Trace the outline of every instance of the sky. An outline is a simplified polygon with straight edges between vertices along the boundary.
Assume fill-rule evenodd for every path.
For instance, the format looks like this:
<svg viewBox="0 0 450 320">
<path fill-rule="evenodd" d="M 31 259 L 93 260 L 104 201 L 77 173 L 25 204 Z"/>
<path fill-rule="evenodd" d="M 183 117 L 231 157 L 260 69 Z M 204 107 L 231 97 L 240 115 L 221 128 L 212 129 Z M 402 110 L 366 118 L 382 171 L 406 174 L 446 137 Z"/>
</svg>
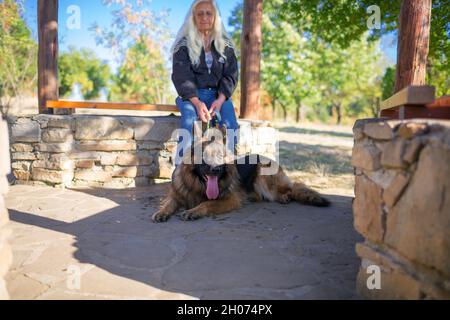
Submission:
<svg viewBox="0 0 450 320">
<path fill-rule="evenodd" d="M 115 7 L 107 7 L 102 4 L 102 0 L 59 0 L 59 48 L 61 52 L 67 51 L 69 46 L 74 46 L 78 48 L 85 47 L 89 48 L 95 51 L 100 58 L 107 61 L 114 71 L 117 66 L 114 57 L 110 50 L 101 46 L 97 46 L 91 31 L 87 29 L 96 21 L 100 26 L 109 27 L 111 23 L 112 17 L 111 12 Z M 170 10 L 168 18 L 168 22 L 172 33 L 175 35 L 182 24 L 186 14 L 193 0 L 151 0 L 147 8 L 156 12 L 166 9 Z M 25 0 L 25 19 L 37 40 L 36 25 L 37 27 L 37 0 Z M 386 55 L 387 60 L 389 64 L 394 64 L 396 59 L 396 49 L 395 38 L 391 35 L 383 37 L 380 45 L 381 49 Z M 226 27 L 230 31 L 228 20 L 233 9 L 238 5 L 242 5 L 243 0 L 216 0 Z M 72 13 L 68 13 L 68 8 L 73 5 L 78 6 L 80 10 L 81 25 L 80 28 L 75 30 L 67 28 L 66 22 Z"/>
<path fill-rule="evenodd" d="M 117 66 L 114 61 L 114 57 L 109 49 L 96 45 L 92 32 L 87 29 L 95 22 L 100 26 L 109 27 L 112 19 L 111 11 L 118 6 L 108 7 L 102 4 L 102 0 L 59 0 L 59 48 L 61 52 L 67 51 L 69 46 L 92 48 L 102 60 L 107 60 L 114 70 Z M 150 3 L 146 8 L 156 12 L 163 10 L 170 10 L 167 20 L 169 24 L 171 32 L 175 36 L 182 24 L 192 2 L 191 0 L 146 0 Z M 37 40 L 36 25 L 37 27 L 37 0 L 25 0 L 25 19 L 33 34 Z M 241 5 L 243 0 L 216 0 L 224 23 L 229 32 L 228 19 L 231 15 L 231 11 L 238 5 Z M 72 13 L 67 10 L 73 5 L 80 7 L 81 24 L 80 29 L 71 29 L 67 27 L 66 22 Z"/>
</svg>

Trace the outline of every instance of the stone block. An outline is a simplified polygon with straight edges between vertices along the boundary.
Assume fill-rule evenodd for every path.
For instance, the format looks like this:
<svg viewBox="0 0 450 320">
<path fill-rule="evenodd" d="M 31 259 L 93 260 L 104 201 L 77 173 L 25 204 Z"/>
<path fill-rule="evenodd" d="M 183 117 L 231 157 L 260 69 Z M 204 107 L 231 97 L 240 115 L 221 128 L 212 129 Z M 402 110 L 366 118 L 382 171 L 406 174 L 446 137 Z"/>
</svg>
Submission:
<svg viewBox="0 0 450 320">
<path fill-rule="evenodd" d="M 38 160 L 33 162 L 33 168 L 43 168 L 53 170 L 72 170 L 74 165 L 73 164 L 73 160 L 70 159 L 70 158 L 63 154 L 55 154 L 50 156 L 47 160 Z"/>
<path fill-rule="evenodd" d="M 135 141 L 117 140 L 112 140 L 110 141 L 83 141 L 75 143 L 77 151 L 131 151 L 137 149 L 136 143 Z"/>
<path fill-rule="evenodd" d="M 135 154 L 129 153 L 124 153 L 118 154 L 116 164 L 124 166 L 143 165 L 149 165 L 153 162 L 153 158 L 151 154 L 147 152 L 140 152 Z"/>
<path fill-rule="evenodd" d="M 140 150 L 159 150 L 164 149 L 164 143 L 160 142 L 148 141 L 138 141 L 137 144 L 137 148 Z"/>
<path fill-rule="evenodd" d="M 144 177 L 149 177 L 152 173 L 154 169 L 152 169 L 150 165 L 145 165 L 143 166 L 139 166 L 137 167 L 137 171 L 136 176 L 139 177 L 146 176 Z"/>
<path fill-rule="evenodd" d="M 384 190 L 383 195 L 383 199 L 386 204 L 390 207 L 393 207 L 401 195 L 403 191 L 407 185 L 409 181 L 409 176 L 402 173 L 399 173 L 395 178 L 389 186 L 389 187 Z"/>
<path fill-rule="evenodd" d="M 59 153 L 65 153 L 71 151 L 73 147 L 72 143 L 40 143 L 36 145 L 36 150 L 40 152 Z"/>
<path fill-rule="evenodd" d="M 108 182 L 112 180 L 112 172 L 102 171 L 98 170 L 94 170 L 82 169 L 84 170 L 79 170 L 75 171 L 75 173 L 74 178 L 80 180 L 98 182 Z"/>
<path fill-rule="evenodd" d="M 112 176 L 115 177 L 126 177 L 133 178 L 137 176 L 137 167 L 135 166 L 119 167 L 121 166 L 114 166 Z"/>
<path fill-rule="evenodd" d="M 145 141 L 149 140 L 155 142 L 164 142 L 172 140 L 176 140 L 176 136 L 173 132 L 178 128 L 179 124 L 179 120 L 177 118 L 172 120 L 168 119 L 155 121 L 154 119 L 147 119 L 145 122 L 141 120 L 135 125 L 135 139 L 140 141 L 145 140 Z"/>
<path fill-rule="evenodd" d="M 364 172 L 367 177 L 378 185 L 384 189 L 388 188 L 397 175 L 399 173 L 395 170 L 385 169 L 380 169 L 376 171 L 370 171 Z"/>
<path fill-rule="evenodd" d="M 364 134 L 370 137 L 371 138 L 379 140 L 388 140 L 392 139 L 394 135 L 392 130 L 390 126 L 387 122 L 381 121 L 377 122 L 372 122 L 366 123 L 363 130 Z"/>
<path fill-rule="evenodd" d="M 51 170 L 42 168 L 33 168 L 32 171 L 32 179 L 35 181 L 39 181 L 46 182 L 54 184 L 67 184 L 71 182 L 73 178 L 73 172 L 72 170 L 62 171 Z"/>
<path fill-rule="evenodd" d="M 95 161 L 93 160 L 77 160 L 75 166 L 77 168 L 92 169 L 94 167 Z"/>
<path fill-rule="evenodd" d="M 425 123 L 421 123 L 407 122 L 409 123 L 404 123 L 399 125 L 397 132 L 398 135 L 405 139 L 410 139 L 418 135 L 420 135 L 428 132 L 428 125 Z"/>
<path fill-rule="evenodd" d="M 39 123 L 35 121 L 31 121 L 23 123 L 17 123 L 11 126 L 11 133 L 12 137 L 11 138 L 12 142 L 39 142 L 41 137 L 41 129 Z"/>
<path fill-rule="evenodd" d="M 72 132 L 70 129 L 50 129 L 48 130 L 44 130 L 42 133 L 42 141 L 48 143 L 56 143 L 71 142 L 73 141 L 73 137 Z"/>
<path fill-rule="evenodd" d="M 16 179 L 18 180 L 25 181 L 29 181 L 31 177 L 31 173 L 29 171 L 19 170 L 13 170 L 13 173 Z"/>
<path fill-rule="evenodd" d="M 366 238 L 376 242 L 380 242 L 383 240 L 384 232 L 384 214 L 382 210 L 381 194 L 382 190 L 379 186 L 367 178 L 363 175 L 355 177 L 355 194 L 356 196 L 353 202 L 354 225 L 356 230 Z"/>
<path fill-rule="evenodd" d="M 155 170 L 152 172 L 155 174 L 150 176 L 152 177 L 160 178 L 165 179 L 171 179 L 174 168 L 174 165 L 168 161 L 163 158 L 158 158 L 158 161 L 153 164 L 152 164 L 151 168 Z"/>
<path fill-rule="evenodd" d="M 353 135 L 355 140 L 359 140 L 364 138 L 365 137 L 364 132 L 364 121 L 363 121 L 357 120 L 354 125 L 352 131 L 353 129 Z"/>
<path fill-rule="evenodd" d="M 101 165 L 115 165 L 117 162 L 118 154 L 109 153 L 105 153 L 105 154 L 101 156 L 100 161 Z"/>
<path fill-rule="evenodd" d="M 400 168 L 402 169 L 407 167 L 407 163 L 403 160 L 403 156 L 406 144 L 406 140 L 399 138 L 385 144 L 384 149 L 382 153 L 381 159 L 381 163 L 384 167 L 389 168 Z"/>
<path fill-rule="evenodd" d="M 410 164 L 414 163 L 417 159 L 421 149 L 423 146 L 422 140 L 418 138 L 413 139 L 407 142 L 403 156 L 403 160 Z"/>
<path fill-rule="evenodd" d="M 133 129 L 124 125 L 123 121 L 113 117 L 101 117 L 97 116 L 95 117 L 79 117 L 75 119 L 75 139 L 80 140 L 126 140 L 133 139 L 134 133 Z"/>
<path fill-rule="evenodd" d="M 73 120 L 72 116 L 59 116 L 53 115 L 48 117 L 48 127 L 51 128 L 62 128 L 69 129 L 73 128 L 71 126 Z"/>
<path fill-rule="evenodd" d="M 11 164 L 12 169 L 16 170 L 29 171 L 30 171 L 31 166 L 32 162 L 30 161 L 16 161 Z"/>
<path fill-rule="evenodd" d="M 381 151 L 374 146 L 375 145 L 360 143 L 355 143 L 352 152 L 352 166 L 360 168 L 365 170 L 374 171 L 380 169 L 380 163 Z"/>
<path fill-rule="evenodd" d="M 93 151 L 89 152 L 81 152 L 72 150 L 68 155 L 70 159 L 78 160 L 81 159 L 88 159 L 93 160 L 100 161 L 101 157 L 106 153 L 102 152 L 97 152 Z"/>
<path fill-rule="evenodd" d="M 35 153 L 31 152 L 16 152 L 12 153 L 12 159 L 15 160 L 36 160 L 37 158 Z"/>
<path fill-rule="evenodd" d="M 32 152 L 34 149 L 32 145 L 31 144 L 17 143 L 11 145 L 11 151 L 14 152 Z"/>
<path fill-rule="evenodd" d="M 386 244 L 393 248 L 403 256 L 410 260 L 432 268 L 449 278 L 450 274 L 450 168 L 450 148 L 435 147 L 428 145 L 422 150 L 417 164 L 417 168 L 410 181 L 408 187 L 387 216 L 387 229 L 385 239 Z"/>
<path fill-rule="evenodd" d="M 386 271 L 385 267 L 380 269 L 381 288 L 379 289 L 374 288 L 369 290 L 367 283 L 371 279 L 367 279 L 373 274 L 366 272 L 369 270 L 364 265 L 377 265 L 377 263 L 372 261 L 363 259 L 363 266 L 360 267 L 357 277 L 357 293 L 364 298 L 374 300 L 416 300 L 421 298 L 420 282 L 415 279 L 407 273 L 400 270 L 394 270 Z"/>
</svg>

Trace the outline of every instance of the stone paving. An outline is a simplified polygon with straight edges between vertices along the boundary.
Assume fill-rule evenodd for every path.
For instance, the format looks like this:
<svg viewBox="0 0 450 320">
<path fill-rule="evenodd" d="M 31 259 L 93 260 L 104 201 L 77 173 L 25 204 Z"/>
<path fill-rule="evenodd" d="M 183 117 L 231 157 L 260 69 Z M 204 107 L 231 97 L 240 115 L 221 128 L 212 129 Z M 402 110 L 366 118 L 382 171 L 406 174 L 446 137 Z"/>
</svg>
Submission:
<svg viewBox="0 0 450 320">
<path fill-rule="evenodd" d="M 10 240 L 14 256 L 13 264 L 6 279 L 11 299 L 358 299 L 355 290 L 355 281 L 360 261 L 355 254 L 355 243 L 362 240 L 354 230 L 350 196 L 328 196 L 334 204 L 329 208 L 314 208 L 293 203 L 286 205 L 271 203 L 249 204 L 233 213 L 186 223 L 175 216 L 166 223 L 154 224 L 150 220 L 169 184 L 158 184 L 151 186 L 124 190 L 86 189 L 73 190 L 21 185 L 12 186 L 5 202 L 9 210 L 13 235 Z"/>
</svg>

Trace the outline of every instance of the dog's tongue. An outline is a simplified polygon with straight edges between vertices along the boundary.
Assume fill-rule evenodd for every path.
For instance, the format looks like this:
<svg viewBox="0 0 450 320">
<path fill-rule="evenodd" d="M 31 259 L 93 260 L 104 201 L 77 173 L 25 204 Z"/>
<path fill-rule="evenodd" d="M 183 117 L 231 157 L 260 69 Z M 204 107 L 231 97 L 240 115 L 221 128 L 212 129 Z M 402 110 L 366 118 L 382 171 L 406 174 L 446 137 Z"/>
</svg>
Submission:
<svg viewBox="0 0 450 320">
<path fill-rule="evenodd" d="M 216 200 L 219 195 L 218 177 L 216 176 L 207 176 L 207 185 L 206 194 L 209 200 Z"/>
</svg>

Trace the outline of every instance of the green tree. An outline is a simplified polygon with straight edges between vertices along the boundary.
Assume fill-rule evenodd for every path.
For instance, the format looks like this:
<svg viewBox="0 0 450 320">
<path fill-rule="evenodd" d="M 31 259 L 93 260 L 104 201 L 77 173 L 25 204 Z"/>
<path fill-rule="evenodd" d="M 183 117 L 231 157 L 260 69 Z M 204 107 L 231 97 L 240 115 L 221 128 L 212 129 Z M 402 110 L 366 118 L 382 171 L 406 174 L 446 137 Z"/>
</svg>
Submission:
<svg viewBox="0 0 450 320">
<path fill-rule="evenodd" d="M 11 97 L 16 97 L 26 93 L 35 92 L 37 77 L 37 69 L 36 65 L 37 55 L 37 43 L 31 38 L 31 32 L 27 27 L 21 15 L 23 5 L 22 1 L 5 0 L 0 3 L 0 57 L 1 61 L 0 76 L 0 100 L 1 112 L 7 114 L 10 105 Z"/>
<path fill-rule="evenodd" d="M 328 42 L 337 44 L 343 48 L 347 48 L 350 44 L 366 34 L 369 40 L 378 40 L 383 34 L 396 33 L 398 29 L 401 0 L 311 0 L 307 1 L 297 0 L 284 1 L 281 11 L 283 12 L 281 18 Z M 448 0 L 432 0 L 432 7 L 430 33 L 430 44 L 428 66 L 427 83 L 435 86 L 438 96 L 449 92 L 449 88 L 450 52 L 450 9 Z M 367 9 L 376 4 L 380 9 L 381 22 L 380 29 L 372 29 L 367 33 L 367 20 L 372 13 L 367 13 Z"/>
<path fill-rule="evenodd" d="M 59 78 L 59 93 L 61 97 L 67 97 L 77 82 L 81 85 L 81 91 L 85 99 L 94 99 L 99 97 L 100 89 L 108 87 L 111 76 L 110 68 L 106 63 L 99 59 L 93 51 L 85 48 L 78 50 L 74 47 L 70 47 L 68 51 L 60 55 L 58 60 Z"/>
<path fill-rule="evenodd" d="M 124 100 L 136 102 L 154 103 L 157 101 L 167 101 L 170 90 L 170 85 L 167 79 L 169 79 L 169 74 L 165 65 L 165 61 L 158 46 L 149 39 L 143 37 L 133 45 L 127 52 L 125 58 L 114 79 L 110 95 L 110 99 L 116 101 L 124 101 Z"/>
<path fill-rule="evenodd" d="M 124 1 L 120 0 L 103 0 L 103 4 L 117 8 L 111 12 L 114 17 L 113 22 L 110 28 L 103 27 L 95 23 L 89 28 L 94 34 L 98 45 L 102 45 L 112 50 L 120 66 L 116 74 L 113 78 L 113 83 L 110 94 L 110 99 L 124 101 L 133 101 L 155 103 L 166 103 L 174 98 L 174 94 L 170 94 L 170 80 L 168 68 L 165 64 L 164 53 L 169 51 L 171 36 L 167 21 L 168 11 L 155 12 L 145 8 L 151 5 L 151 0 Z"/>
<path fill-rule="evenodd" d="M 357 41 L 352 42 L 346 49 L 335 43 L 330 43 L 280 18 L 282 0 L 264 1 L 263 20 L 263 39 L 261 69 L 262 87 L 270 96 L 273 108 L 280 106 L 286 120 L 288 112 L 295 111 L 295 117 L 298 121 L 302 118 L 304 105 L 309 105 L 313 107 L 313 115 L 309 115 L 324 121 L 329 116 L 328 111 L 334 115 L 339 124 L 344 116 L 373 115 L 377 114 L 381 94 L 380 87 L 383 66 L 382 54 L 377 47 L 378 42 L 369 42 L 363 37 Z M 235 31 L 233 35 L 235 41 L 239 44 L 242 16 L 241 7 L 237 6 L 233 11 L 233 15 L 230 21 Z"/>
<path fill-rule="evenodd" d="M 401 0 L 310 0 L 306 1 L 300 0 L 290 0 L 283 3 L 281 19 L 294 23 L 297 27 L 306 28 L 305 31 L 314 34 L 328 42 L 336 43 L 344 47 L 348 47 L 352 41 L 359 39 L 367 32 L 367 20 L 371 14 L 367 13 L 367 9 L 371 6 L 375 5 L 380 8 L 381 22 L 381 29 L 372 29 L 368 34 L 370 40 L 375 40 L 380 38 L 380 36 L 397 30 L 399 21 L 398 17 L 400 12 Z M 442 54 L 449 58 L 450 52 L 450 43 L 449 39 L 450 33 L 450 13 L 448 0 L 432 0 L 432 7 L 430 41 L 430 57 L 435 58 Z"/>
<path fill-rule="evenodd" d="M 382 99 L 385 100 L 392 96 L 394 94 L 395 84 L 395 65 L 394 67 L 390 67 L 386 68 L 385 73 L 382 79 Z"/>
</svg>

